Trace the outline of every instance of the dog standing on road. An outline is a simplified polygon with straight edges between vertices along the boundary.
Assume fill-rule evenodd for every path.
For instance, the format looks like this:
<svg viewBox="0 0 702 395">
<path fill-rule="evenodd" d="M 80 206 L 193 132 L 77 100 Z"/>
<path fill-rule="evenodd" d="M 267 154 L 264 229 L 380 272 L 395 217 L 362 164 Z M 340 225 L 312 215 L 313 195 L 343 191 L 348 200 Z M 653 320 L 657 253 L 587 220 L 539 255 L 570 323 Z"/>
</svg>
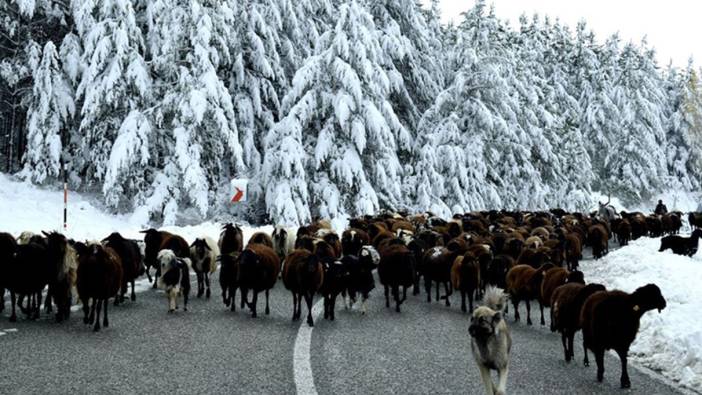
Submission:
<svg viewBox="0 0 702 395">
<path fill-rule="evenodd" d="M 487 391 L 488 395 L 505 395 L 511 344 L 511 337 L 503 316 L 503 312 L 508 298 L 500 288 L 488 287 L 484 297 L 484 305 L 474 309 L 469 330 L 471 337 L 471 349 Z M 490 374 L 491 370 L 498 370 L 498 386 L 494 384 Z"/>
</svg>

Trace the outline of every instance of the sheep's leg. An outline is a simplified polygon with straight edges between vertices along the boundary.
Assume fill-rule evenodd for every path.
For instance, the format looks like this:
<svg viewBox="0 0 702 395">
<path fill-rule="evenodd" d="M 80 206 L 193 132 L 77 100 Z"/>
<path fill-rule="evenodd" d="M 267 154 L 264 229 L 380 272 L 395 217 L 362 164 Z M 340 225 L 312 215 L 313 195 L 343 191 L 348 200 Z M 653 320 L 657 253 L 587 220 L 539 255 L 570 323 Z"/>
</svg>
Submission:
<svg viewBox="0 0 702 395">
<path fill-rule="evenodd" d="M 590 363 L 589 364 L 588 352 L 585 340 L 583 338 L 583 349 L 584 355 L 583 364 L 585 367 L 589 367 Z"/>
<path fill-rule="evenodd" d="M 175 298 L 172 291 L 168 289 L 167 293 L 169 305 L 169 313 L 173 313 L 177 307 Z"/>
<path fill-rule="evenodd" d="M 413 296 L 419 295 L 420 292 L 419 287 L 420 278 L 419 273 L 415 273 L 415 280 L 413 286 Z"/>
<path fill-rule="evenodd" d="M 296 320 L 297 307 L 297 298 L 295 293 L 293 291 L 292 295 L 293 305 L 292 322 Z"/>
<path fill-rule="evenodd" d="M 301 317 L 301 306 L 303 295 L 302 293 L 298 293 L 297 296 L 297 309 L 296 318 L 298 321 Z"/>
<path fill-rule="evenodd" d="M 470 311 L 471 313 L 473 310 L 473 294 L 472 292 L 468 292 L 469 305 Z"/>
<path fill-rule="evenodd" d="M 365 315 L 367 311 L 366 304 L 367 297 L 363 297 L 362 299 L 361 314 L 364 315 Z"/>
<path fill-rule="evenodd" d="M 131 301 L 135 301 L 136 300 L 135 287 L 135 281 L 133 278 L 131 281 L 131 295 L 130 297 Z"/>
<path fill-rule="evenodd" d="M 461 311 L 465 313 L 467 311 L 466 308 L 466 294 L 462 289 L 461 292 Z"/>
<path fill-rule="evenodd" d="M 631 384 L 628 373 L 627 364 L 627 358 L 628 350 L 622 349 L 616 351 L 620 358 L 621 364 L 621 373 L 620 382 L 621 388 L 630 388 Z"/>
<path fill-rule="evenodd" d="M 11 315 L 9 319 L 10 322 L 15 322 L 17 321 L 16 312 L 16 296 L 15 292 L 11 290 L 10 292 L 11 306 L 12 310 Z"/>
<path fill-rule="evenodd" d="M 228 286 L 226 286 L 222 288 L 222 292 L 221 294 L 223 302 L 227 308 L 228 306 L 229 308 L 231 300 L 228 298 L 228 294 L 227 289 L 228 291 Z"/>
<path fill-rule="evenodd" d="M 392 288 L 393 297 L 396 303 L 396 309 L 395 307 L 396 312 L 400 313 L 400 306 L 402 302 L 400 299 L 399 294 L 399 287 L 398 285 L 394 285 Z"/>
<path fill-rule="evenodd" d="M 256 290 L 252 290 L 253 295 L 251 305 L 250 304 L 250 309 L 252 312 L 252 318 L 257 318 L 257 301 L 258 293 Z"/>
<path fill-rule="evenodd" d="M 489 369 L 479 362 L 478 365 L 480 372 L 481 377 L 485 386 L 486 392 L 489 395 L 493 395 L 494 393 L 494 385 L 491 378 Z"/>
<path fill-rule="evenodd" d="M 519 299 L 515 297 L 515 298 L 512 299 L 512 301 L 515 313 L 515 320 L 516 322 L 520 321 L 520 315 L 518 309 Z"/>
<path fill-rule="evenodd" d="M 204 291 L 203 280 L 203 274 L 199 272 L 196 273 L 198 291 L 197 292 L 197 297 L 199 298 L 203 295 Z"/>
<path fill-rule="evenodd" d="M 599 349 L 594 351 L 597 367 L 597 379 L 598 383 L 603 381 L 604 368 L 604 349 Z"/>
<path fill-rule="evenodd" d="M 89 312 L 89 298 L 83 298 L 81 300 L 83 313 L 84 313 L 83 321 L 86 326 L 89 322 L 88 316 Z"/>
<path fill-rule="evenodd" d="M 544 308 L 544 306 L 542 302 L 540 300 L 539 303 L 541 316 L 541 320 L 540 322 L 542 326 L 545 325 Z"/>
<path fill-rule="evenodd" d="M 567 344 L 568 337 L 565 331 L 564 330 L 561 334 L 561 338 L 566 362 L 570 362 L 570 351 L 568 348 L 568 342 Z"/>
<path fill-rule="evenodd" d="M 95 323 L 93 330 L 95 332 L 99 331 L 100 329 L 100 314 L 103 301 L 102 299 L 98 299 L 97 302 L 96 312 Z M 105 299 L 105 304 L 107 304 L 107 299 Z"/>
<path fill-rule="evenodd" d="M 205 275 L 206 293 L 206 297 L 208 300 L 211 296 L 209 275 L 206 271 L 204 275 Z"/>
<path fill-rule="evenodd" d="M 95 298 L 93 298 L 92 304 L 91 304 L 89 317 L 88 322 L 88 324 L 94 324 L 96 305 L 97 307 L 97 299 Z"/>
<path fill-rule="evenodd" d="M 427 295 L 427 302 L 431 303 L 431 280 L 429 279 L 425 276 L 425 291 Z"/>
<path fill-rule="evenodd" d="M 312 292 L 306 292 L 304 296 L 305 297 L 305 301 L 308 309 L 307 322 L 308 326 L 313 327 L 314 323 L 312 315 L 312 302 L 314 293 Z"/>
<path fill-rule="evenodd" d="M 323 295 L 324 316 L 324 319 L 329 319 L 329 300 L 330 296 L 328 295 Z"/>
<path fill-rule="evenodd" d="M 150 274 L 150 268 L 149 266 L 145 266 L 145 272 L 147 276 L 148 280 L 150 283 L 152 282 L 152 278 Z"/>
<path fill-rule="evenodd" d="M 338 294 L 334 294 L 330 296 L 330 320 L 333 321 L 334 321 L 335 317 L 335 307 L 337 295 Z"/>
<path fill-rule="evenodd" d="M 499 369 L 498 372 L 498 384 L 497 388 L 496 395 L 504 395 L 506 390 L 507 378 L 509 369 L 506 365 L 503 369 Z"/>
<path fill-rule="evenodd" d="M 183 290 L 184 304 L 184 311 L 188 311 L 187 304 L 188 306 L 189 294 L 189 288 L 184 291 Z"/>
<path fill-rule="evenodd" d="M 49 287 L 45 301 L 44 306 L 45 310 L 45 314 L 46 312 L 48 314 L 52 312 L 52 291 L 51 287 Z"/>
<path fill-rule="evenodd" d="M 269 291 L 267 288 L 265 291 L 266 306 L 265 309 L 265 314 L 268 315 L 270 314 L 269 303 Z"/>
<path fill-rule="evenodd" d="M 388 308 L 390 307 L 389 296 L 389 286 L 385 284 L 384 289 L 386 304 L 386 308 Z"/>
<path fill-rule="evenodd" d="M 448 307 L 450 307 L 450 301 L 449 297 L 452 293 L 452 290 L 449 289 L 449 282 L 444 282 L 444 286 L 446 294 L 445 297 L 445 305 Z"/>
<path fill-rule="evenodd" d="M 240 309 L 242 309 L 243 310 L 245 306 L 245 303 L 249 303 L 247 302 L 248 296 L 248 289 L 246 289 L 242 288 L 240 292 L 241 296 L 240 305 Z"/>
<path fill-rule="evenodd" d="M 42 295 L 41 291 L 36 294 L 36 306 L 34 312 L 34 318 L 39 320 L 40 316 L 41 305 L 42 299 Z"/>
<path fill-rule="evenodd" d="M 575 332 L 573 331 L 569 331 L 568 336 L 568 350 L 570 358 L 566 361 L 574 360 L 574 338 Z"/>
<path fill-rule="evenodd" d="M 103 325 L 105 328 L 109 327 L 108 314 L 108 307 L 109 303 L 106 301 L 104 305 Z"/>
<path fill-rule="evenodd" d="M 524 302 L 526 302 L 527 312 L 527 325 L 532 325 L 532 321 L 530 317 L 530 300 L 528 299 Z"/>
</svg>

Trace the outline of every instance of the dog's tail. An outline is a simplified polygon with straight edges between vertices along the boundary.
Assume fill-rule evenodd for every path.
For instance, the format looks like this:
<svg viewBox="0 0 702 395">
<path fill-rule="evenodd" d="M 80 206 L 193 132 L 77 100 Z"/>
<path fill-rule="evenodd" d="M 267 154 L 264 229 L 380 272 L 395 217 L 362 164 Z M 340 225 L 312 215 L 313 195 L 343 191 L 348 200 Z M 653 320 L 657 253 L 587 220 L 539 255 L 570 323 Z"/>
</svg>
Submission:
<svg viewBox="0 0 702 395">
<path fill-rule="evenodd" d="M 484 295 L 483 302 L 484 305 L 497 312 L 504 312 L 507 305 L 508 296 L 502 289 L 493 286 L 489 286 L 486 290 Z"/>
</svg>

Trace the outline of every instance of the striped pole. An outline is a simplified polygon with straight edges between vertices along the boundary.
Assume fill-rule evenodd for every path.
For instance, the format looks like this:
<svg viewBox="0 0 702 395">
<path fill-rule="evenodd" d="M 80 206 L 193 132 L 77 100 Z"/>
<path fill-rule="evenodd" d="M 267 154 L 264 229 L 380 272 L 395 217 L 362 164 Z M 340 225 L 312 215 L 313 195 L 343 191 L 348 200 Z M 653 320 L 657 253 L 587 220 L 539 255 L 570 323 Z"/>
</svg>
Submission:
<svg viewBox="0 0 702 395">
<path fill-rule="evenodd" d="M 64 165 L 64 162 L 65 161 L 61 160 L 61 170 L 63 174 L 64 207 L 63 212 L 63 227 L 65 232 L 67 229 L 67 199 L 68 195 L 67 182 L 67 176 Z"/>
</svg>

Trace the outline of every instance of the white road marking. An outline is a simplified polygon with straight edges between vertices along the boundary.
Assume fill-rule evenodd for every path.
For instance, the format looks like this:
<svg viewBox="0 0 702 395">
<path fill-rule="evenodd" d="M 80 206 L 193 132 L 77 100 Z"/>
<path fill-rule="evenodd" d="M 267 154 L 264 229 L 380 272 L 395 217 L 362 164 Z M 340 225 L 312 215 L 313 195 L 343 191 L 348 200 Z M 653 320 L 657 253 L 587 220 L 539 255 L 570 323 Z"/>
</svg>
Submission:
<svg viewBox="0 0 702 395">
<path fill-rule="evenodd" d="M 19 330 L 15 328 L 9 328 L 7 329 L 3 329 L 3 331 L 9 333 L 16 332 Z"/>
<path fill-rule="evenodd" d="M 301 322 L 295 342 L 294 346 L 293 365 L 295 386 L 297 394 L 304 395 L 317 395 L 311 364 L 311 357 L 310 353 L 311 343 L 311 338 L 313 327 L 309 327 L 306 322 L 305 315 L 302 315 Z M 320 299 L 313 307 L 312 312 L 313 319 L 316 321 L 323 311 L 323 304 L 324 300 Z"/>
</svg>

